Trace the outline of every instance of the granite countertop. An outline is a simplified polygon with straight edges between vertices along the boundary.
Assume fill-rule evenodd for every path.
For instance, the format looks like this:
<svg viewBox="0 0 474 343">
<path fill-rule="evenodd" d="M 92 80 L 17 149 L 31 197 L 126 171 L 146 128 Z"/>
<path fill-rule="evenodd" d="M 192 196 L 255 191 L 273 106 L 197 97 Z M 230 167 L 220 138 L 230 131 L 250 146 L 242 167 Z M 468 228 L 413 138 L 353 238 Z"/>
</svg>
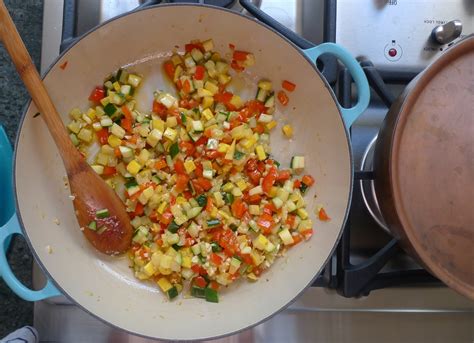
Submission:
<svg viewBox="0 0 474 343">
<path fill-rule="evenodd" d="M 0 44 L 0 124 L 4 126 L 12 144 L 15 138 L 21 114 L 29 98 L 26 90 L 16 72 L 4 48 Z M 43 0 L 3 0 L 9 11 L 38 69 L 40 64 L 43 11 Z M 22 300 L 13 293 L 0 278 L 0 339 L 10 332 L 25 325 L 33 325 L 33 304 Z M 16 275 L 26 285 L 31 287 L 31 279 L 32 257 L 24 240 L 20 238 L 15 238 L 9 250 L 8 259 Z"/>
</svg>

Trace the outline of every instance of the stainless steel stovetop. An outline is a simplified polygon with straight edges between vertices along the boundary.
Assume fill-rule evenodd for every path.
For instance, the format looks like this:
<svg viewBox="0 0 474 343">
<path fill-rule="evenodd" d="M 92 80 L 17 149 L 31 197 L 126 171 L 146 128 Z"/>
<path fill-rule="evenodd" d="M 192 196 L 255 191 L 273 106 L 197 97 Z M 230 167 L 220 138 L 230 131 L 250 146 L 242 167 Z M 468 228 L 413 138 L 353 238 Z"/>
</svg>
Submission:
<svg viewBox="0 0 474 343">
<path fill-rule="evenodd" d="M 474 337 L 473 328 L 473 303 L 445 287 L 415 287 L 389 288 L 372 291 L 369 296 L 358 298 L 344 298 L 329 288 L 311 287 L 287 309 L 261 325 L 241 333 L 214 342 L 380 342 L 472 342 Z M 43 341 L 76 342 L 148 342 L 149 340 L 131 335 L 101 322 L 75 306 L 65 297 L 35 303 L 34 323 Z M 255 0 L 256 4 L 280 22 L 314 43 L 323 42 L 324 0 Z M 350 256 L 354 261 L 363 260 L 391 240 L 390 235 L 379 227 L 365 207 L 360 190 L 356 184 L 352 212 L 351 242 L 355 252 Z M 77 0 L 78 15 L 77 26 L 79 34 L 104 21 L 134 8 L 139 4 L 139 0 Z M 387 110 L 382 101 L 375 96 L 368 110 L 355 124 L 352 129 L 355 169 L 360 169 L 365 150 L 376 135 Z M 43 46 L 41 67 L 44 72 L 58 55 L 62 32 L 63 0 L 45 0 L 44 11 Z M 416 268 L 417 266 L 408 256 L 397 258 L 392 264 Z M 34 284 L 41 287 L 43 277 L 36 267 L 34 273 Z M 339 0 L 353 7 L 355 2 L 369 6 L 371 1 Z M 391 67 L 390 61 L 379 56 L 384 53 L 374 49 L 377 59 Z M 404 85 L 390 85 L 391 91 L 397 94 L 403 89 Z M 464 0 L 445 0 L 443 5 L 450 7 Z M 355 29 L 359 30 L 361 23 L 355 21 L 341 27 L 350 29 L 354 25 L 359 25 Z M 396 40 L 406 51 L 410 51 L 397 35 Z M 380 2 L 385 6 L 393 6 L 394 0 Z M 366 9 L 360 14 L 367 17 L 374 14 Z M 232 8 L 238 11 L 243 11 L 239 4 L 234 4 Z M 412 61 L 402 60 L 398 63 L 408 63 Z M 339 18 L 340 22 L 345 22 L 346 18 Z M 437 10 L 445 12 L 444 7 Z"/>
</svg>

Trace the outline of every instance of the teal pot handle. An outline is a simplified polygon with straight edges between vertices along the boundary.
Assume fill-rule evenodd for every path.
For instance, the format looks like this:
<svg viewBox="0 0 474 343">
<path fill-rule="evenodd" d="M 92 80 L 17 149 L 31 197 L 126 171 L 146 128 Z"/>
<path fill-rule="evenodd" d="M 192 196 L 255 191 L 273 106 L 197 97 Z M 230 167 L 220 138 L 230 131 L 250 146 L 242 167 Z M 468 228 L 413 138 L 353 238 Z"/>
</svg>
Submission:
<svg viewBox="0 0 474 343">
<path fill-rule="evenodd" d="M 370 91 L 368 81 L 363 70 L 355 58 L 344 48 L 338 44 L 330 43 L 324 43 L 317 46 L 303 51 L 314 63 L 322 54 L 331 54 L 338 58 L 348 69 L 357 87 L 358 93 L 358 100 L 355 106 L 347 109 L 338 104 L 340 110 L 345 124 L 348 129 L 355 121 L 367 108 L 370 100 Z"/>
<path fill-rule="evenodd" d="M 6 256 L 6 240 L 11 238 L 12 235 L 18 234 L 23 235 L 16 215 L 15 213 L 3 227 L 0 227 L 0 274 L 5 282 L 13 292 L 23 299 L 29 301 L 37 301 L 56 296 L 60 296 L 61 294 L 49 279 L 43 289 L 36 291 L 30 289 L 21 283 L 13 273 L 8 263 Z"/>
<path fill-rule="evenodd" d="M 37 301 L 47 298 L 62 295 L 48 279 L 46 285 L 42 290 L 36 291 L 31 290 L 22 284 L 14 275 L 7 261 L 6 254 L 12 236 L 16 234 L 23 235 L 15 211 L 12 182 L 12 150 L 7 136 L 2 126 L 0 124 L 0 162 L 0 183 L 2 191 L 0 193 L 0 277 L 4 279 L 5 283 L 19 296 L 25 300 L 30 301 Z"/>
</svg>

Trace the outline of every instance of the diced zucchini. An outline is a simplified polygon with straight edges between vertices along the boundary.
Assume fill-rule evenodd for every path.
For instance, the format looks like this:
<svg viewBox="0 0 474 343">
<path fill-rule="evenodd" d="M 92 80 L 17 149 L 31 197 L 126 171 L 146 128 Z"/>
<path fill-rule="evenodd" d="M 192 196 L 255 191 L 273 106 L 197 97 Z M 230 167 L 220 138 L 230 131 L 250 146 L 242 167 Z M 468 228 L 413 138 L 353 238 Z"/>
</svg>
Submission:
<svg viewBox="0 0 474 343">
<path fill-rule="evenodd" d="M 256 99 L 257 100 L 264 103 L 268 95 L 268 91 L 264 89 L 260 88 L 259 88 L 257 92 Z"/>
<path fill-rule="evenodd" d="M 169 149 L 169 152 L 172 159 L 178 155 L 179 151 L 179 146 L 177 142 L 176 142 L 172 144 Z"/>
<path fill-rule="evenodd" d="M 204 131 L 204 127 L 202 122 L 199 120 L 193 120 L 192 123 L 192 128 L 194 132 L 202 132 Z"/>
<path fill-rule="evenodd" d="M 303 156 L 293 156 L 291 162 L 291 167 L 295 172 L 299 172 L 303 170 L 305 166 L 305 160 Z"/>
<path fill-rule="evenodd" d="M 186 216 L 190 219 L 195 217 L 201 213 L 202 209 L 202 207 L 195 207 L 186 212 Z"/>
<path fill-rule="evenodd" d="M 211 288 L 207 287 L 206 289 L 205 287 L 205 297 L 206 301 L 210 302 L 217 303 L 219 302 L 218 295 L 217 291 Z"/>
<path fill-rule="evenodd" d="M 129 76 L 128 74 L 128 84 L 129 84 L 135 88 L 137 88 L 141 82 L 142 80 L 143 79 L 139 76 L 134 74 L 130 74 Z"/>
<path fill-rule="evenodd" d="M 194 60 L 194 61 L 198 62 L 202 60 L 204 56 L 203 57 L 203 53 L 200 50 L 195 48 L 191 51 L 191 55 Z"/>
<path fill-rule="evenodd" d="M 294 240 L 291 234 L 288 229 L 284 229 L 278 233 L 279 236 L 282 240 L 285 245 L 290 245 L 294 243 Z"/>
<path fill-rule="evenodd" d="M 111 133 L 120 138 L 121 140 L 124 137 L 126 132 L 125 131 L 123 128 L 115 123 L 114 122 L 111 128 Z"/>
<path fill-rule="evenodd" d="M 102 219 L 106 218 L 110 216 L 109 210 L 105 208 L 103 209 L 97 210 L 95 214 L 97 218 Z"/>
<path fill-rule="evenodd" d="M 269 96 L 265 102 L 265 107 L 270 108 L 274 107 L 275 106 L 275 102 L 274 95 L 270 95 L 272 96 Z"/>
<path fill-rule="evenodd" d="M 206 52 L 209 52 L 213 50 L 214 48 L 214 44 L 212 39 L 208 39 L 210 40 L 207 40 L 203 42 L 202 43 L 203 47 Z"/>
</svg>

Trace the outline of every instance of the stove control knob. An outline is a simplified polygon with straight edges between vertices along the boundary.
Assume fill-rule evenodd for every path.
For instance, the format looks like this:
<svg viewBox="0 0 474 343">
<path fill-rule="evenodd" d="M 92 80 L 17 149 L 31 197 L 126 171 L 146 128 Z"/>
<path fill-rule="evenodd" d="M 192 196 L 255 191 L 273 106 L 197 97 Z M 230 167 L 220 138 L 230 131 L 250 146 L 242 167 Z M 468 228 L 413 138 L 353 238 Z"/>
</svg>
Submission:
<svg viewBox="0 0 474 343">
<path fill-rule="evenodd" d="M 459 20 L 454 20 L 442 25 L 436 26 L 433 30 L 431 36 L 434 41 L 441 45 L 447 44 L 453 41 L 461 35 L 462 29 L 462 22 Z"/>
</svg>

